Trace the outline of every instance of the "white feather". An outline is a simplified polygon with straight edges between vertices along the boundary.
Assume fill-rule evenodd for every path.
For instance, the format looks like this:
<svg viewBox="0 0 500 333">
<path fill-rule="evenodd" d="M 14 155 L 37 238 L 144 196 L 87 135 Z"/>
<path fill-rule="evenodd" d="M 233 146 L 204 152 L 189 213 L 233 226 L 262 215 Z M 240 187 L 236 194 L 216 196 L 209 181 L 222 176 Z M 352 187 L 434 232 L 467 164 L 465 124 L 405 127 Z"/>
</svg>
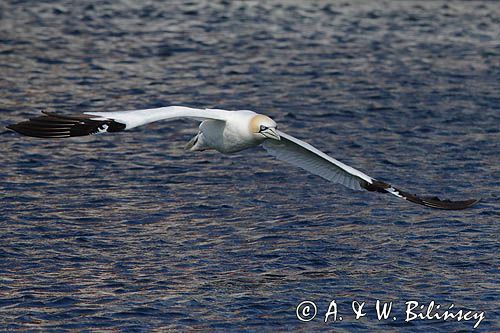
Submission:
<svg viewBox="0 0 500 333">
<path fill-rule="evenodd" d="M 189 118 L 201 121 L 209 119 L 226 121 L 233 112 L 224 110 L 212 109 L 200 109 L 178 106 L 160 107 L 158 108 L 126 111 L 106 112 L 86 112 L 85 114 L 98 116 L 94 120 L 112 119 L 126 125 L 126 129 L 130 129 L 139 126 L 161 120 L 173 120 L 183 118 Z"/>
<path fill-rule="evenodd" d="M 279 159 L 290 163 L 314 174 L 333 182 L 339 183 L 349 188 L 357 190 L 363 190 L 359 181 L 365 181 L 371 184 L 373 180 L 371 177 L 331 157 L 305 142 L 280 131 L 277 131 L 281 138 L 281 141 L 273 140 L 267 140 L 263 143 L 263 147 L 272 155 Z"/>
</svg>

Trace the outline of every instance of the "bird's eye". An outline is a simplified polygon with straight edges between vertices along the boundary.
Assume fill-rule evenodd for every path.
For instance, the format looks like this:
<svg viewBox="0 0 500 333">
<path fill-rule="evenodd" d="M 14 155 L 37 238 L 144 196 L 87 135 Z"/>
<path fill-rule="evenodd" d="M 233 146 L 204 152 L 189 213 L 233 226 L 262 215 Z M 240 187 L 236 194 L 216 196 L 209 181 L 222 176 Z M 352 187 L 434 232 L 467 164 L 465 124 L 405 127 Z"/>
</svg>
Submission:
<svg viewBox="0 0 500 333">
<path fill-rule="evenodd" d="M 261 132 L 266 130 L 269 128 L 267 126 L 263 125 L 262 126 L 261 124 L 260 129 Z"/>
</svg>

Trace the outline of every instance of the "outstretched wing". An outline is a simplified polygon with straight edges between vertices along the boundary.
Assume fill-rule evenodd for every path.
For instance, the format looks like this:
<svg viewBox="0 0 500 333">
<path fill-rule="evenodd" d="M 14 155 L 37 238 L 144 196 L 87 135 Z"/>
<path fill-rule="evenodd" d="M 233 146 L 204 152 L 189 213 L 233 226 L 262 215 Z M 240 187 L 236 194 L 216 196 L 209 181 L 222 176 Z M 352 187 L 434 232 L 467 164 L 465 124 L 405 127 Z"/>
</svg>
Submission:
<svg viewBox="0 0 500 333">
<path fill-rule="evenodd" d="M 212 119 L 225 121 L 229 117 L 230 111 L 211 109 L 199 109 L 177 106 L 139 110 L 110 112 L 94 112 L 68 116 L 42 111 L 43 115 L 35 118 L 15 124 L 6 126 L 7 128 L 28 136 L 43 138 L 59 138 L 79 136 L 84 136 L 98 133 L 111 132 L 117 132 L 129 129 L 149 123 L 161 120 L 173 120 L 181 118 L 189 118 L 201 121 L 207 119 Z"/>
<path fill-rule="evenodd" d="M 389 184 L 375 179 L 331 157 L 305 142 L 280 131 L 277 131 L 282 140 L 266 140 L 263 144 L 264 148 L 272 155 L 281 160 L 285 161 L 332 182 L 338 183 L 355 190 L 364 190 L 389 193 L 403 199 L 429 207 L 449 210 L 464 209 L 473 205 L 479 201 L 475 199 L 460 201 L 441 200 L 436 197 L 419 197 L 393 187 Z"/>
</svg>

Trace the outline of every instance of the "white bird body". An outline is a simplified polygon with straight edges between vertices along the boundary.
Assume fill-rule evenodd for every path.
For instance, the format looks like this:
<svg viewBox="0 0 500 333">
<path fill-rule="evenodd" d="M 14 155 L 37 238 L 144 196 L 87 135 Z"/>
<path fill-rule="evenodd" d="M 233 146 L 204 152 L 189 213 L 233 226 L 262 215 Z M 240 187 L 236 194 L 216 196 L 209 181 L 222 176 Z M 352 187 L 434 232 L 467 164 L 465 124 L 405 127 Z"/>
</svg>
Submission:
<svg viewBox="0 0 500 333">
<path fill-rule="evenodd" d="M 188 118 L 201 121 L 198 134 L 189 141 L 186 148 L 193 151 L 201 151 L 209 149 L 214 149 L 222 153 L 233 153 L 261 144 L 269 153 L 277 158 L 290 163 L 332 182 L 339 183 L 352 189 L 388 193 L 412 202 L 434 208 L 449 209 L 463 209 L 471 206 L 480 201 L 475 199 L 462 201 L 441 200 L 435 197 L 431 198 L 422 198 L 400 190 L 384 182 L 378 180 L 327 155 L 311 145 L 286 133 L 277 130 L 277 124 L 269 117 L 249 110 L 231 111 L 216 109 L 198 109 L 180 106 L 170 106 L 161 108 L 138 110 L 110 112 L 90 112 L 73 116 L 65 116 L 44 112 L 43 116 L 6 127 L 25 135 L 44 138 L 61 138 L 127 130 L 159 120 L 173 120 L 181 118 Z"/>
<path fill-rule="evenodd" d="M 199 127 L 201 138 L 204 145 L 194 147 L 190 150 L 197 150 L 214 149 L 222 153 L 234 153 L 258 145 L 264 141 L 266 137 L 258 138 L 251 132 L 250 125 L 251 120 L 257 113 L 250 111 L 236 111 L 225 120 L 227 121 L 215 120 L 204 120 Z"/>
<path fill-rule="evenodd" d="M 197 144 L 193 145 L 189 150 L 196 151 L 202 151 L 208 149 L 214 149 L 222 153 L 233 153 L 260 144 L 256 140 L 248 136 L 247 129 L 243 127 L 243 131 L 240 132 L 241 124 L 237 122 L 229 120 L 228 121 L 212 120 L 204 120 L 199 127 L 199 132 L 194 139 L 197 139 Z"/>
</svg>

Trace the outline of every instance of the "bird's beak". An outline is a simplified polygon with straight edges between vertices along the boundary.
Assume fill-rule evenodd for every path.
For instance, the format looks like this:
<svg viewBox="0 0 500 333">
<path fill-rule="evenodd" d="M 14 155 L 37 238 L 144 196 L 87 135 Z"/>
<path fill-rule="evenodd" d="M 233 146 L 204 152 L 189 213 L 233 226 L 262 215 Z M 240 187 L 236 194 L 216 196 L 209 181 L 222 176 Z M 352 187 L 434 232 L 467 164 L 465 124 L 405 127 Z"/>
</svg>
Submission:
<svg viewBox="0 0 500 333">
<path fill-rule="evenodd" d="M 277 132 L 275 128 L 267 128 L 266 130 L 262 131 L 261 130 L 261 134 L 270 139 L 274 139 L 279 141 L 281 140 L 280 136 Z"/>
</svg>

